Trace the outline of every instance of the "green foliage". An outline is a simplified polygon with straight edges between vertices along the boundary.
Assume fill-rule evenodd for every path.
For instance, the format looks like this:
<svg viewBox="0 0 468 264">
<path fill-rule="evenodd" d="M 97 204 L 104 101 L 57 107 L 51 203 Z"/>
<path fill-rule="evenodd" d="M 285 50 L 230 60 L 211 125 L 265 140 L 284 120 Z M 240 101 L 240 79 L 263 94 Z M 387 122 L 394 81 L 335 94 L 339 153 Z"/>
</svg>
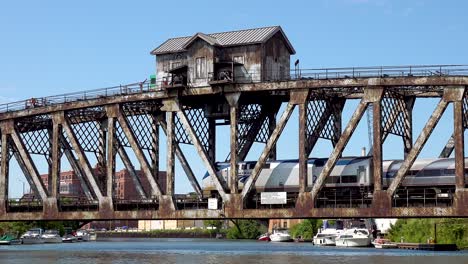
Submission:
<svg viewBox="0 0 468 264">
<path fill-rule="evenodd" d="M 436 238 L 438 243 L 455 243 L 460 248 L 468 248 L 468 219 L 399 219 L 391 228 L 389 232 L 389 238 L 393 241 L 400 242 L 402 239 L 404 242 L 425 243 L 430 239 Z M 434 233 L 434 224 L 436 227 L 436 237 Z"/>
<path fill-rule="evenodd" d="M 65 227 L 69 227 L 74 230 L 79 228 L 80 226 L 78 221 L 23 221 L 19 222 L 4 222 L 0 223 L 0 234 L 4 234 L 7 233 L 20 236 L 28 230 L 32 228 L 41 228 L 46 230 L 49 229 L 55 229 L 59 231 L 60 235 L 63 235 L 65 231 L 64 230 Z"/>
<path fill-rule="evenodd" d="M 318 228 L 322 225 L 322 221 L 318 219 L 306 219 L 300 223 L 295 225 L 290 228 L 290 233 L 293 238 L 296 238 L 300 237 L 304 239 L 312 239 L 313 237 L 317 232 Z"/>
<path fill-rule="evenodd" d="M 223 224 L 224 223 L 220 220 L 205 220 L 203 221 L 205 228 L 209 227 L 212 229 L 207 229 L 208 232 L 212 235 L 219 233 L 220 230 Z"/>
<path fill-rule="evenodd" d="M 227 238 L 230 239 L 255 239 L 262 234 L 266 232 L 266 227 L 260 224 L 258 221 L 254 220 L 232 220 L 234 226 L 228 229 L 227 234 Z"/>
</svg>

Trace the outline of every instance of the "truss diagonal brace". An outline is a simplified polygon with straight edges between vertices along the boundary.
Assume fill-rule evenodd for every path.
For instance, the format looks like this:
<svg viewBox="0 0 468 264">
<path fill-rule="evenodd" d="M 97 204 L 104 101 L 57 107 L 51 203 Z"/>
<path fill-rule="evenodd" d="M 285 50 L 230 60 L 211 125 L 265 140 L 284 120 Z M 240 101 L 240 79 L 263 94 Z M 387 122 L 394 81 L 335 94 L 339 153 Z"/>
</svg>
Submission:
<svg viewBox="0 0 468 264">
<path fill-rule="evenodd" d="M 22 142 L 18 133 L 16 129 L 12 128 L 10 132 L 11 134 L 11 138 L 19 155 L 18 159 L 19 158 L 18 162 L 21 162 L 24 167 L 24 171 L 26 175 L 29 179 L 28 181 L 33 189 L 37 191 L 38 194 L 44 202 L 48 198 L 48 194 L 40 178 L 38 171 L 25 147 L 23 142 Z"/>
<path fill-rule="evenodd" d="M 85 195 L 88 200 L 94 200 L 94 197 L 88 186 L 88 184 L 86 180 L 83 172 L 81 169 L 79 164 L 74 155 L 70 149 L 71 148 L 62 133 L 59 140 L 62 146 L 63 151 L 69 162 L 73 170 L 76 174 L 80 182 L 80 185 Z"/>
<path fill-rule="evenodd" d="M 276 143 L 292 113 L 296 105 L 290 102 L 289 102 L 273 132 L 267 142 L 265 147 L 250 176 L 244 185 L 242 192 L 242 197 L 244 201 L 245 199 L 255 183 L 260 173 L 271 150 L 276 144 Z"/>
<path fill-rule="evenodd" d="M 324 167 L 319 176 L 314 184 L 311 192 L 312 200 L 315 200 L 320 190 L 324 184 L 326 179 L 330 174 L 348 142 L 362 117 L 369 103 L 366 95 L 360 102 L 357 108 L 353 114 L 343 133 L 337 143 L 330 157 L 327 161 Z"/>
<path fill-rule="evenodd" d="M 142 186 L 141 182 L 131 161 L 124 147 L 119 142 L 117 147 L 117 151 L 121 159 L 129 173 L 131 177 L 134 184 L 136 190 L 140 198 L 146 199 L 147 195 L 144 190 Z"/>
<path fill-rule="evenodd" d="M 141 147 L 129 125 L 124 115 L 123 114 L 121 109 L 118 109 L 117 119 L 134 152 L 136 157 L 141 165 L 141 168 L 151 187 L 151 195 L 161 197 L 162 193 L 159 185 L 156 181 L 152 174 L 150 166 L 143 152 Z"/>
<path fill-rule="evenodd" d="M 74 132 L 71 127 L 69 120 L 63 116 L 63 121 L 62 126 L 64 130 L 67 135 L 70 142 L 78 157 L 78 162 L 80 167 L 83 171 L 88 183 L 96 196 L 96 197 L 100 202 L 104 200 L 104 197 L 94 175 L 88 160 L 83 150 L 78 141 Z"/>
<path fill-rule="evenodd" d="M 209 159 L 208 155 L 204 149 L 196 135 L 196 134 L 185 113 L 177 101 L 174 100 L 174 105 L 177 109 L 177 115 L 179 119 L 185 128 L 199 155 L 208 170 L 208 172 L 212 178 L 220 195 L 225 202 L 227 200 L 226 189 L 223 182 L 219 177 L 216 172 L 214 165 Z"/>
<path fill-rule="evenodd" d="M 396 174 L 395 177 L 387 190 L 388 195 L 393 196 L 396 190 L 400 185 L 408 171 L 411 167 L 430 136 L 433 130 L 439 121 L 446 108 L 449 102 L 444 99 L 446 98 L 442 98 L 417 139 L 413 147 L 405 159 L 403 163 Z"/>
<path fill-rule="evenodd" d="M 202 191 L 198 181 L 195 176 L 189 164 L 178 143 L 174 143 L 175 153 L 181 164 L 182 168 L 184 171 L 188 179 L 194 190 L 200 198 L 202 195 Z M 166 120 L 162 119 L 158 122 L 163 130 L 166 136 L 167 134 L 167 125 Z"/>
</svg>

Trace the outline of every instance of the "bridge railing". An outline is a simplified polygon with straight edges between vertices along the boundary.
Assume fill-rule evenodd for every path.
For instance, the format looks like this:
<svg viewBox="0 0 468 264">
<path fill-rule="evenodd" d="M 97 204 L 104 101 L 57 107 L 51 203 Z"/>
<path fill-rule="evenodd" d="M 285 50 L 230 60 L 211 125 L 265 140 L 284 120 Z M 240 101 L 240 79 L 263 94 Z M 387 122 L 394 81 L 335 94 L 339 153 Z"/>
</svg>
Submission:
<svg viewBox="0 0 468 264">
<path fill-rule="evenodd" d="M 282 70 L 268 71 L 247 71 L 243 70 L 241 75 L 235 77 L 235 83 L 250 83 L 264 81 L 280 81 L 299 80 L 322 79 L 364 78 L 379 77 L 379 78 L 396 77 L 413 77 L 436 76 L 468 76 L 468 65 L 420 65 L 418 66 L 390 66 L 368 67 L 328 68 L 306 69 L 293 69 L 289 71 Z M 158 91 L 162 91 L 171 88 L 172 84 L 166 79 L 162 79 L 152 83 L 146 81 L 124 85 L 64 94 L 38 98 L 32 98 L 15 102 L 0 104 L 0 113 L 18 111 L 33 108 L 94 99 L 107 98 L 113 96 L 127 95 Z M 206 77 L 206 82 L 210 81 L 210 77 Z M 191 87 L 190 83 L 186 84 Z"/>
</svg>

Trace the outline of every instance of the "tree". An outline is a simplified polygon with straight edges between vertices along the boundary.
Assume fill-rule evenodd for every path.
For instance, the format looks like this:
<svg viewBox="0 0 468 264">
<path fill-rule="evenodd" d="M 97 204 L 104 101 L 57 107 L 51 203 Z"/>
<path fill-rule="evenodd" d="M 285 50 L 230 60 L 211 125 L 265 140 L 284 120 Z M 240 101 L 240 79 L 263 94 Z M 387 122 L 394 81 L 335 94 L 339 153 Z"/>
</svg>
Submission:
<svg viewBox="0 0 468 264">
<path fill-rule="evenodd" d="M 306 219 L 300 223 L 295 225 L 290 228 L 290 232 L 293 238 L 302 237 L 300 238 L 307 239 L 312 239 L 313 237 L 316 233 L 318 229 L 322 224 L 322 221 L 317 219 Z"/>
<path fill-rule="evenodd" d="M 231 220 L 234 225 L 234 226 L 229 229 L 227 233 L 227 238 L 232 239 L 255 239 L 263 233 L 266 232 L 266 227 L 260 224 L 260 222 L 255 220 Z"/>
</svg>

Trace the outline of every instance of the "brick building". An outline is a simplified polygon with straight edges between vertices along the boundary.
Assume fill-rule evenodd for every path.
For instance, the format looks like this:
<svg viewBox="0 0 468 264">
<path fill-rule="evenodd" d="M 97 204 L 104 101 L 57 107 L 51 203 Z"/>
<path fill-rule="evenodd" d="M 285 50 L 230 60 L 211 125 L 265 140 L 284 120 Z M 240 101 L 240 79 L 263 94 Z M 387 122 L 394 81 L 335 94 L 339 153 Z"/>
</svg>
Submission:
<svg viewBox="0 0 468 264">
<path fill-rule="evenodd" d="M 115 173 L 114 188 L 114 199 L 138 199 L 139 197 L 132 178 L 128 170 L 127 169 L 123 169 Z M 60 172 L 60 197 L 85 197 L 82 185 L 84 184 L 73 170 Z M 137 176 L 146 193 L 149 193 L 149 184 L 146 178 L 143 174 L 143 172 L 138 170 L 137 172 Z M 163 191 L 166 185 L 166 172 L 160 170 L 157 181 Z M 48 186 L 48 174 L 42 174 L 41 178 L 45 186 Z"/>
</svg>

